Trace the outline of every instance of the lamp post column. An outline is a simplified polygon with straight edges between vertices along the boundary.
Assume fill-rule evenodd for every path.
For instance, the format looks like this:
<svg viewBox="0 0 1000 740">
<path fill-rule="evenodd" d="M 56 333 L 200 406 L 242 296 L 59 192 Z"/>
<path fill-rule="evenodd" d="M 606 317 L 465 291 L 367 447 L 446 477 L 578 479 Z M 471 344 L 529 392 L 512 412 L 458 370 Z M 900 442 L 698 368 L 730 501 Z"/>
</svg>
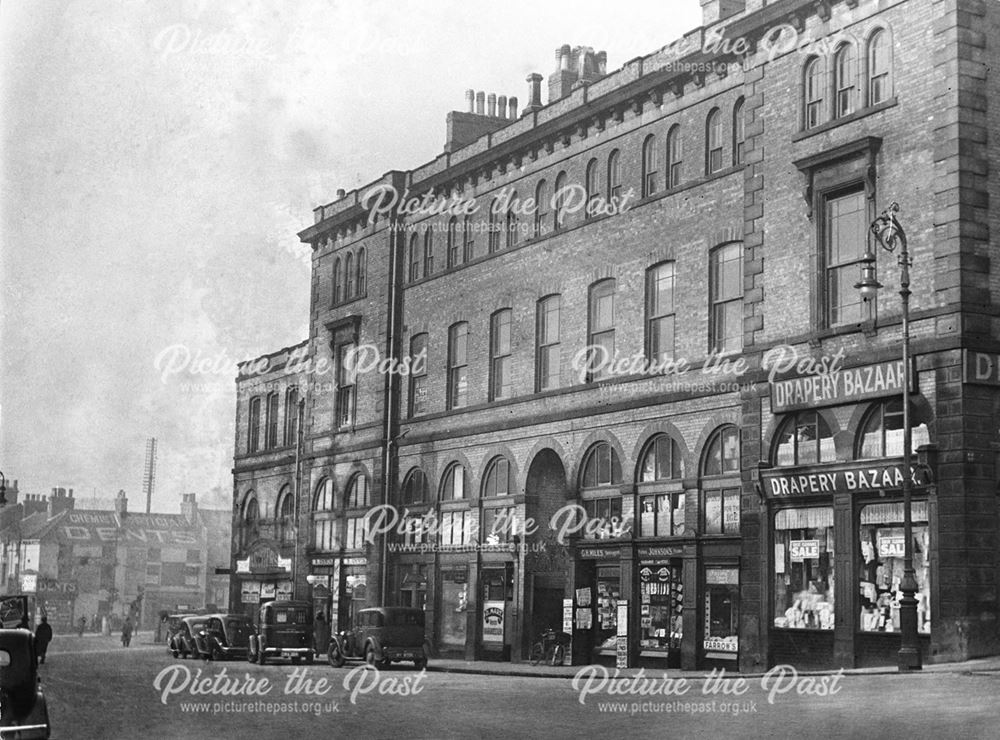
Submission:
<svg viewBox="0 0 1000 740">
<path fill-rule="evenodd" d="M 900 616 L 901 643 L 898 659 L 899 671 L 919 670 L 922 666 L 921 655 L 918 639 L 916 581 L 913 559 L 912 506 L 912 438 L 909 395 L 911 379 L 909 316 L 910 280 L 909 269 L 911 262 L 905 237 L 900 239 L 901 249 L 898 261 L 901 267 L 900 292 L 902 303 L 903 417 L 903 481 L 902 485 L 904 514 L 904 569 L 901 583 Z"/>
</svg>

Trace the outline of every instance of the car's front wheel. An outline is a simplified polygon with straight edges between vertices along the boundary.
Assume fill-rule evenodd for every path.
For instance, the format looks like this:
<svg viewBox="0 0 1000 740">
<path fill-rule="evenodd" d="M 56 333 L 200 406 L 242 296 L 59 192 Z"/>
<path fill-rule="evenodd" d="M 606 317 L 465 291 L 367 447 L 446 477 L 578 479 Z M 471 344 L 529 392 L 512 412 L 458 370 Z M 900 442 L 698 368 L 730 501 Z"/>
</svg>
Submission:
<svg viewBox="0 0 1000 740">
<path fill-rule="evenodd" d="M 345 657 L 342 652 L 339 645 L 335 641 L 331 641 L 328 652 L 328 662 L 335 667 L 342 667 L 345 662 Z"/>
<path fill-rule="evenodd" d="M 375 650 L 373 646 L 369 645 L 366 650 L 365 655 L 365 661 L 369 666 L 376 667 L 377 663 Z"/>
</svg>

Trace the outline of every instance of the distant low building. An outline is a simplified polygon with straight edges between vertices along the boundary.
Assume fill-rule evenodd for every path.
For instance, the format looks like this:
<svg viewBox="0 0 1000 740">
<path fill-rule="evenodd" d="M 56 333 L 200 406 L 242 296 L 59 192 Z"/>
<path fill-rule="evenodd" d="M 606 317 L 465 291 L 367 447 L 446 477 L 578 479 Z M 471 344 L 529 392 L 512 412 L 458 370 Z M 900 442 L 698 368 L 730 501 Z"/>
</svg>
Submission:
<svg viewBox="0 0 1000 740">
<path fill-rule="evenodd" d="M 72 489 L 54 488 L 50 497 L 28 495 L 21 501 L 11 500 L 0 521 L 0 593 L 34 593 L 56 631 L 72 629 L 83 616 L 89 627 L 106 616 L 115 621 L 131 614 L 141 629 L 156 629 L 160 612 L 198 610 L 210 605 L 223 610 L 228 606 L 228 575 L 215 575 L 228 567 L 230 512 L 198 509 L 195 494 L 183 494 L 180 514 L 138 513 L 128 511 L 126 494 L 119 492 L 114 510 L 76 509 Z"/>
</svg>

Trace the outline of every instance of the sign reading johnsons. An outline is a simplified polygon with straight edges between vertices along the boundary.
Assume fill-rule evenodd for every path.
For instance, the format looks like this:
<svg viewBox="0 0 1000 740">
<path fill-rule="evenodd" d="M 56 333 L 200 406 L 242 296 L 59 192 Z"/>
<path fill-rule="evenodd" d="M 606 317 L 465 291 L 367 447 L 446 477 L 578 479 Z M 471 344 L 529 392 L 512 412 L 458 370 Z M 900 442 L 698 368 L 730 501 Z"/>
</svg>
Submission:
<svg viewBox="0 0 1000 740">
<path fill-rule="evenodd" d="M 834 405 L 901 393 L 903 389 L 904 376 L 902 360 L 894 360 L 860 367 L 831 370 L 826 372 L 775 381 L 771 383 L 771 411 L 776 414 L 791 411 Z"/>
</svg>

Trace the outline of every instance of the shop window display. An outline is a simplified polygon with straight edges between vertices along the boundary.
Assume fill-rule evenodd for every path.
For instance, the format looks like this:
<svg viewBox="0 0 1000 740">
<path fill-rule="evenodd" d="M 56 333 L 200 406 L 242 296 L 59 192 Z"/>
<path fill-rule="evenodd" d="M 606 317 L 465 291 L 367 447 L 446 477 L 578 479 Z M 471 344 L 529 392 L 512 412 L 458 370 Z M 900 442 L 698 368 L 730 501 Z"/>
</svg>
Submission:
<svg viewBox="0 0 1000 740">
<path fill-rule="evenodd" d="M 685 518 L 684 511 L 685 493 L 679 492 L 642 496 L 640 503 L 640 537 L 656 537 L 679 536 L 683 535 Z"/>
<path fill-rule="evenodd" d="M 706 658 L 736 659 L 738 654 L 739 596 L 739 573 L 737 567 L 710 567 L 705 570 L 704 638 L 703 645 Z"/>
<path fill-rule="evenodd" d="M 832 630 L 834 626 L 834 546 L 833 509 L 828 507 L 782 509 L 775 514 L 774 541 L 774 624 L 775 628 Z"/>
<path fill-rule="evenodd" d="M 903 522 L 903 503 L 879 503 L 862 507 L 860 518 L 860 564 L 859 583 L 861 608 L 860 625 L 862 632 L 896 632 L 900 630 L 899 613 L 900 585 L 903 573 L 905 540 Z M 926 502 L 912 502 L 913 563 L 918 589 L 916 593 L 918 632 L 930 633 L 930 573 L 928 557 L 930 543 Z"/>
<path fill-rule="evenodd" d="M 617 647 L 617 607 L 620 597 L 620 571 L 618 566 L 599 566 L 597 570 L 596 597 L 598 637 L 597 643 L 600 653 L 614 655 Z"/>
<path fill-rule="evenodd" d="M 640 647 L 644 654 L 667 653 L 671 650 L 679 650 L 683 631 L 683 586 L 681 576 L 681 561 L 677 560 L 670 562 L 644 563 L 640 565 Z"/>
<path fill-rule="evenodd" d="M 441 599 L 442 609 L 440 617 L 441 629 L 441 641 L 444 646 L 455 648 L 464 648 L 466 642 L 467 628 L 468 596 L 468 574 L 467 569 L 461 568 L 441 572 Z"/>
</svg>

